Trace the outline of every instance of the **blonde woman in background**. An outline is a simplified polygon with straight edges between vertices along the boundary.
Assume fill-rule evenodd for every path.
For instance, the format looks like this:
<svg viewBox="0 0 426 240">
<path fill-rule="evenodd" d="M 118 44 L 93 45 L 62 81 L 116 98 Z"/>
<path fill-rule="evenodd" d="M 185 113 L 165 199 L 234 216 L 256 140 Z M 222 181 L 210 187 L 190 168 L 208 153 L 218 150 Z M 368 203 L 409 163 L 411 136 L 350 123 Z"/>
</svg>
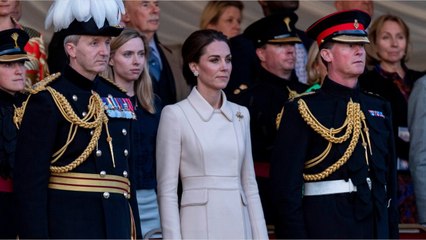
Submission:
<svg viewBox="0 0 426 240">
<path fill-rule="evenodd" d="M 242 13 L 244 6 L 241 1 L 209 1 L 202 12 L 200 24 L 200 29 L 212 29 L 221 32 L 229 38 L 233 37 L 240 34 L 241 30 Z"/>
<path fill-rule="evenodd" d="M 130 153 L 130 164 L 133 168 L 132 178 L 132 182 L 136 187 L 137 200 L 142 232 L 143 237 L 159 238 L 161 230 L 156 191 L 155 160 L 155 144 L 160 114 L 160 99 L 154 94 L 152 84 L 147 65 L 147 43 L 145 39 L 138 31 L 131 29 L 125 29 L 119 36 L 114 38 L 111 42 L 111 54 L 109 62 L 109 69 L 108 78 L 113 79 L 115 83 L 125 90 L 131 101 L 136 115 L 136 120 L 132 122 L 131 142 L 132 146 Z"/>
<path fill-rule="evenodd" d="M 312 44 L 309 50 L 308 55 L 308 59 L 306 67 L 308 78 L 308 85 L 311 86 L 306 92 L 310 92 L 314 90 L 316 90 L 320 88 L 323 80 L 327 74 L 327 70 L 323 62 L 319 53 L 319 49 L 317 44 Z"/>
</svg>

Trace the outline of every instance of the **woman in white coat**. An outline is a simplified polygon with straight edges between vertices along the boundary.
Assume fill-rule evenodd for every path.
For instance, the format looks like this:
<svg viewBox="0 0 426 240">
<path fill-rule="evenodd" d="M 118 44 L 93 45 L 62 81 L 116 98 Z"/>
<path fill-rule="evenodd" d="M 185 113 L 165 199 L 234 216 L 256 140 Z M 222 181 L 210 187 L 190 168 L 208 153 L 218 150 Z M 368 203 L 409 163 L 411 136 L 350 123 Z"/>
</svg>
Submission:
<svg viewBox="0 0 426 240">
<path fill-rule="evenodd" d="M 194 86 L 189 96 L 183 101 L 165 107 L 162 112 L 157 137 L 157 169 L 158 195 L 163 235 L 165 239 L 268 239 L 266 227 L 254 174 L 249 127 L 249 114 L 246 108 L 227 101 L 226 97 L 222 90 L 226 87 L 232 69 L 229 45 L 226 36 L 214 30 L 200 30 L 191 34 L 184 43 L 182 49 L 184 75 L 189 84 Z M 178 184 L 180 178 L 183 190 L 180 205 L 178 199 Z"/>
</svg>

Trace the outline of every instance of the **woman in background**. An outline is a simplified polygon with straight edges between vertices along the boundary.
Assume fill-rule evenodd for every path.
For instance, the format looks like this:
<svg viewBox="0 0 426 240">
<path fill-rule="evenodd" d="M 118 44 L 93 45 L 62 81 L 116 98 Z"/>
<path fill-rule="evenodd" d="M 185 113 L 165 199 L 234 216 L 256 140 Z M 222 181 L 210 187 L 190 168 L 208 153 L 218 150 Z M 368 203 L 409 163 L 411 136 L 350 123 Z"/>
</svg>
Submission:
<svg viewBox="0 0 426 240">
<path fill-rule="evenodd" d="M 200 30 L 191 34 L 183 44 L 182 53 L 184 62 L 183 73 L 189 85 L 194 86 L 189 96 L 184 100 L 173 105 L 166 106 L 162 111 L 157 140 L 157 161 L 158 194 L 163 234 L 164 239 L 267 239 L 268 237 L 254 173 L 249 126 L 249 112 L 245 107 L 229 102 L 222 90 L 226 87 L 232 70 L 230 50 L 226 36 L 214 30 Z M 179 207 L 177 188 L 181 179 L 183 191 Z"/>
<path fill-rule="evenodd" d="M 240 34 L 241 30 L 242 13 L 244 6 L 241 1 L 209 1 L 202 12 L 200 24 L 200 29 L 211 29 L 216 30 L 222 33 L 229 38 L 233 37 Z"/>
<path fill-rule="evenodd" d="M 411 182 L 408 169 L 409 149 L 409 140 L 410 138 L 407 126 L 408 101 L 411 91 L 416 80 L 421 77 L 424 73 L 409 69 L 406 65 L 408 58 L 408 54 L 410 39 L 409 29 L 405 22 L 399 17 L 394 15 L 387 14 L 379 17 L 370 25 L 369 31 L 370 48 L 367 49 L 370 56 L 375 60 L 373 69 L 362 75 L 359 82 L 362 89 L 379 95 L 390 102 L 392 110 L 392 120 L 396 151 L 396 155 L 398 159 L 398 168 L 399 190 L 398 194 L 401 223 L 414 223 L 416 213 L 415 209 L 413 192 L 409 192 L 410 187 L 407 187 L 407 183 L 401 181 Z M 407 189 L 406 193 L 403 189 Z"/>
<path fill-rule="evenodd" d="M 308 59 L 306 67 L 307 74 L 308 80 L 308 85 L 311 86 L 306 92 L 310 92 L 318 89 L 321 87 L 323 80 L 327 74 L 327 70 L 325 66 L 319 53 L 319 48 L 317 44 L 312 44 L 309 50 L 308 55 Z"/>
<path fill-rule="evenodd" d="M 131 165 L 133 170 L 132 183 L 136 185 L 138 206 L 142 231 L 142 236 L 146 237 L 157 238 L 162 236 L 158 233 L 161 231 L 156 192 L 155 161 L 155 144 L 160 113 L 161 108 L 159 98 L 155 96 L 147 67 L 146 54 L 147 44 L 144 37 L 135 30 L 129 29 L 125 29 L 122 33 L 111 41 L 111 55 L 109 63 L 110 69 L 109 78 L 114 80 L 116 84 L 125 90 L 131 101 L 136 115 L 136 120 L 132 122 L 132 128 L 131 137 L 132 147 L 130 153 Z M 153 232 L 158 234 L 151 235 Z"/>
</svg>

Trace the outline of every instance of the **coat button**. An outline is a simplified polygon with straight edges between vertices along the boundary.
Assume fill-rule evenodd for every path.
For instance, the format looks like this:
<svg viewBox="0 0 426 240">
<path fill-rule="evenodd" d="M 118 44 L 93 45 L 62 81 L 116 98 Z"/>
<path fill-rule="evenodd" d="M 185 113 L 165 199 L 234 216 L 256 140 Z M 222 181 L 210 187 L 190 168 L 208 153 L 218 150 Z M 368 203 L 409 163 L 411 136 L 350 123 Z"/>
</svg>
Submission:
<svg viewBox="0 0 426 240">
<path fill-rule="evenodd" d="M 79 98 L 75 95 L 72 96 L 73 101 L 77 101 L 78 99 Z"/>
<path fill-rule="evenodd" d="M 105 177 L 106 175 L 106 171 L 101 171 L 100 173 L 100 177 Z"/>
<path fill-rule="evenodd" d="M 110 193 L 108 192 L 104 192 L 103 195 L 104 198 L 107 199 L 110 197 Z"/>
<path fill-rule="evenodd" d="M 128 176 L 128 172 L 127 171 L 123 171 L 123 176 L 127 178 Z"/>
<path fill-rule="evenodd" d="M 96 156 L 99 157 L 103 156 L 102 155 L 102 151 L 101 150 L 97 150 L 96 152 Z"/>
<path fill-rule="evenodd" d="M 91 130 L 90 132 L 90 136 L 91 134 L 93 137 L 94 131 L 95 130 Z"/>
<path fill-rule="evenodd" d="M 126 129 L 122 129 L 122 133 L 125 137 L 127 134 L 127 130 Z"/>
<path fill-rule="evenodd" d="M 126 199 L 128 199 L 128 194 L 129 193 L 125 192 L 123 194 Z"/>
<path fill-rule="evenodd" d="M 124 156 L 126 156 L 127 157 L 129 152 L 128 151 L 126 148 L 124 151 Z"/>
<path fill-rule="evenodd" d="M 85 117 L 87 114 L 87 112 L 82 112 L 82 116 Z"/>
</svg>

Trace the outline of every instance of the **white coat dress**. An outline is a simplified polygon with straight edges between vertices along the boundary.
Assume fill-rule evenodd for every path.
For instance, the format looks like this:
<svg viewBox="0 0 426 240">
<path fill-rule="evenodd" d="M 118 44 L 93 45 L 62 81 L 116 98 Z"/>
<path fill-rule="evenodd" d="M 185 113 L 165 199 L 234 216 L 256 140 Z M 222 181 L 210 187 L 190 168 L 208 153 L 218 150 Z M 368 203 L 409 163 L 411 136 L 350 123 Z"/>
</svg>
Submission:
<svg viewBox="0 0 426 240">
<path fill-rule="evenodd" d="M 222 92 L 223 103 L 220 109 L 214 109 L 200 94 L 194 86 L 188 98 L 173 105 L 166 106 L 162 111 L 157 138 L 157 167 L 158 197 L 163 235 L 164 239 L 268 239 L 267 232 L 253 167 L 249 126 L 249 113 L 246 108 L 227 101 L 224 93 Z M 180 206 L 178 206 L 177 186 L 180 177 L 183 190 Z"/>
</svg>

